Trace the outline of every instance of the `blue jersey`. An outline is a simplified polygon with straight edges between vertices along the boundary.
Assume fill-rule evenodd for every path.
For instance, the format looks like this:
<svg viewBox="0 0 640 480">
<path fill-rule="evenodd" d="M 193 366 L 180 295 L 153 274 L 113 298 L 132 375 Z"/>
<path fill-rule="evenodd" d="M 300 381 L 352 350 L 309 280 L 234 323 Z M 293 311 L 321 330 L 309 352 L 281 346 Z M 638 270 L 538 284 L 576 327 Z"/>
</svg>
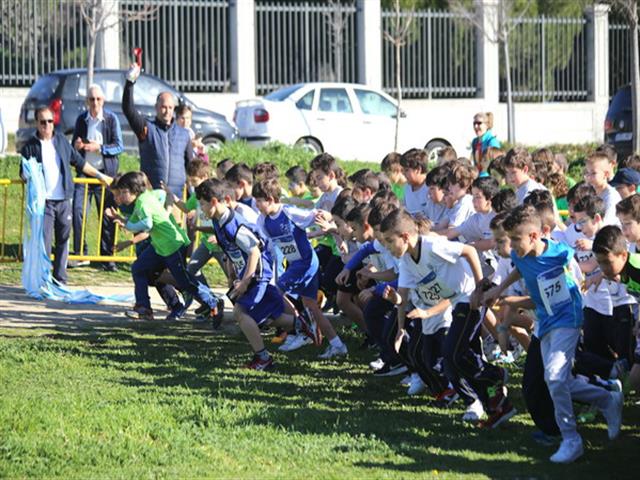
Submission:
<svg viewBox="0 0 640 480">
<path fill-rule="evenodd" d="M 258 220 L 259 225 L 267 237 L 287 261 L 288 269 L 294 265 L 306 265 L 309 271 L 314 273 L 318 270 L 319 262 L 317 256 L 307 236 L 305 228 L 309 227 L 313 222 L 313 212 L 286 205 L 273 217 L 261 215 Z"/>
<path fill-rule="evenodd" d="M 547 240 L 543 240 L 548 246 L 541 255 L 519 257 L 512 250 L 511 257 L 515 266 L 523 278 L 530 295 L 536 306 L 536 314 L 538 321 L 538 337 L 541 338 L 552 329 L 559 328 L 579 328 L 582 324 L 582 297 L 579 287 L 569 269 L 569 263 L 573 257 L 575 251 L 565 244 Z"/>
<path fill-rule="evenodd" d="M 247 265 L 248 253 L 240 247 L 238 239 L 239 234 L 255 237 L 258 243 L 257 245 L 261 251 L 261 256 L 256 269 L 254 280 L 261 282 L 266 282 L 270 281 L 273 275 L 272 268 L 272 259 L 269 251 L 265 246 L 266 244 L 260 232 L 249 224 L 241 215 L 237 215 L 233 211 L 229 211 L 219 220 L 213 219 L 212 223 L 218 244 L 222 250 L 232 262 L 234 270 L 238 279 L 243 277 Z"/>
</svg>

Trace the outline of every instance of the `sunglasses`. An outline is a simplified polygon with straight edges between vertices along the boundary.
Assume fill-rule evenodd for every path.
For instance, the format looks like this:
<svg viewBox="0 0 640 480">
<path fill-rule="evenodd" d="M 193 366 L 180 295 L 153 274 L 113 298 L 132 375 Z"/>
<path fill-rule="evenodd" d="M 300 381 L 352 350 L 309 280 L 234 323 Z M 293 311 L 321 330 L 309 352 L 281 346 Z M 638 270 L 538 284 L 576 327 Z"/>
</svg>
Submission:
<svg viewBox="0 0 640 480">
<path fill-rule="evenodd" d="M 101 97 L 88 97 L 88 101 L 99 101 L 104 99 Z"/>
<path fill-rule="evenodd" d="M 485 122 L 479 121 L 474 121 L 473 124 L 474 126 L 483 124 Z"/>
<path fill-rule="evenodd" d="M 40 125 L 45 126 L 48 124 L 53 124 L 54 122 L 54 120 L 52 119 L 43 119 L 39 121 L 39 123 Z"/>
</svg>

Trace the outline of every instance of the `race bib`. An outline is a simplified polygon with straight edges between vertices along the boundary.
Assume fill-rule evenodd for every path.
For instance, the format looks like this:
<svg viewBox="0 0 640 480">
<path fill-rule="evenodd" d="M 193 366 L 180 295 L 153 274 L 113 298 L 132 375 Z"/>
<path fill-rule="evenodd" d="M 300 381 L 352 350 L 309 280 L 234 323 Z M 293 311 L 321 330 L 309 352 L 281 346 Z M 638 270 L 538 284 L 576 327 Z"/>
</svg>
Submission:
<svg viewBox="0 0 640 480">
<path fill-rule="evenodd" d="M 244 269 L 246 265 L 244 258 L 242 254 L 238 249 L 233 251 L 229 251 L 229 257 L 233 265 L 234 270 L 238 277 Z"/>
<path fill-rule="evenodd" d="M 541 297 L 547 313 L 550 317 L 563 306 L 572 302 L 571 297 L 567 283 L 566 274 L 563 267 L 558 267 L 542 273 L 537 276 L 537 282 Z"/>
<path fill-rule="evenodd" d="M 300 260 L 301 258 L 295 239 L 291 236 L 287 237 L 282 237 L 278 239 L 278 245 L 283 255 L 289 263 L 290 262 Z"/>
<path fill-rule="evenodd" d="M 443 299 L 452 298 L 456 293 L 439 283 L 435 272 L 431 272 L 419 282 L 415 290 L 420 300 L 425 304 L 429 306 L 433 306 L 439 303 Z"/>
</svg>

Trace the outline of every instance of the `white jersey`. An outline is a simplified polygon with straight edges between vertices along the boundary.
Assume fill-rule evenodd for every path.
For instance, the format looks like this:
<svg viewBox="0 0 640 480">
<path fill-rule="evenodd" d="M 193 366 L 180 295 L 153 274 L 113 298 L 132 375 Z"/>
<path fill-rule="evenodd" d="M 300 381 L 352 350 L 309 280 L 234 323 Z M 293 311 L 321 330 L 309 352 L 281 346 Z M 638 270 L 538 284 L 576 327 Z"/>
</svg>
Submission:
<svg viewBox="0 0 640 480">
<path fill-rule="evenodd" d="M 545 186 L 541 184 L 530 178 L 530 179 L 525 182 L 517 188 L 516 193 L 516 198 L 518 205 L 522 205 L 524 200 L 532 191 L 539 190 L 549 190 Z"/>
<path fill-rule="evenodd" d="M 448 226 L 456 228 L 462 224 L 476 213 L 473 204 L 472 196 L 468 194 L 461 198 L 449 209 L 447 211 L 446 217 L 449 221 Z"/>
<path fill-rule="evenodd" d="M 461 258 L 464 245 L 457 242 L 452 242 L 441 236 L 420 236 L 418 246 L 418 258 L 416 262 L 408 252 L 400 259 L 398 284 L 399 288 L 415 289 L 418 295 L 420 305 L 432 306 L 438 303 L 443 299 L 449 299 L 453 305 L 460 302 L 468 302 L 471 294 L 475 288 L 475 284 L 471 268 L 467 261 Z"/>
<path fill-rule="evenodd" d="M 621 201 L 621 197 L 617 190 L 613 187 L 611 185 L 607 185 L 606 187 L 600 195 L 597 195 L 604 201 L 605 214 L 603 219 L 604 225 L 615 225 L 620 226 L 620 222 L 616 215 L 616 205 Z"/>
<path fill-rule="evenodd" d="M 427 217 L 428 192 L 428 188 L 426 184 L 424 184 L 418 189 L 414 191 L 412 187 L 407 183 L 404 188 L 404 204 L 406 209 L 409 214 L 415 217 L 420 215 Z"/>
</svg>

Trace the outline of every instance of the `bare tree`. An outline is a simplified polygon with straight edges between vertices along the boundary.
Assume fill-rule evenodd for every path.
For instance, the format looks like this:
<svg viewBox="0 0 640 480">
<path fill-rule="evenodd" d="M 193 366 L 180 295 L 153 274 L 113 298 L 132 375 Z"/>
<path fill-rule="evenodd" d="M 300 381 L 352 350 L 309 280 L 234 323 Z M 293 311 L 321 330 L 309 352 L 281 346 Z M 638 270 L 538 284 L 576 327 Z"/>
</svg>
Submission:
<svg viewBox="0 0 640 480">
<path fill-rule="evenodd" d="M 384 38 L 393 44 L 394 48 L 396 85 L 397 107 L 395 126 L 394 149 L 397 152 L 399 137 L 399 129 L 402 101 L 402 84 L 401 80 L 402 64 L 401 54 L 402 48 L 406 43 L 409 35 L 415 7 L 414 2 L 409 10 L 401 11 L 400 0 L 394 0 L 394 13 L 393 22 L 390 29 L 384 31 Z"/>
<path fill-rule="evenodd" d="M 632 143 L 633 152 L 636 153 L 640 151 L 640 124 L 639 120 L 640 110 L 640 57 L 638 39 L 638 5 L 636 0 L 611 0 L 612 6 L 620 11 L 627 20 L 629 27 L 629 36 L 631 56 L 631 85 L 632 107 L 632 125 L 633 145 Z"/>
<path fill-rule="evenodd" d="M 322 13 L 331 30 L 331 43 L 333 51 L 334 65 L 330 70 L 332 73 L 331 81 L 341 82 L 343 71 L 343 57 L 344 37 L 343 33 L 345 28 L 346 20 L 343 10 L 342 4 L 336 0 L 330 0 L 327 2 L 329 10 Z"/>
<path fill-rule="evenodd" d="M 509 41 L 511 32 L 515 29 L 528 12 L 533 0 L 527 0 L 523 6 L 516 12 L 516 5 L 522 3 L 515 0 L 498 0 L 497 4 L 498 10 L 498 14 L 496 19 L 491 19 L 489 28 L 486 27 L 481 18 L 464 4 L 462 0 L 449 0 L 450 9 L 459 14 L 473 24 L 485 37 L 490 43 L 499 44 L 502 48 L 505 61 L 505 74 L 506 82 L 508 139 L 509 143 L 515 143 L 516 139 L 515 126 L 515 117 L 512 88 L 511 68 L 509 50 Z"/>
<path fill-rule="evenodd" d="M 118 0 L 78 0 L 80 7 L 82 16 L 87 26 L 88 37 L 87 76 L 87 86 L 93 84 L 96 45 L 98 36 L 100 33 L 112 28 L 122 20 L 127 21 L 148 20 L 154 15 L 158 8 L 147 4 L 137 11 L 124 11 L 117 8 Z"/>
</svg>

